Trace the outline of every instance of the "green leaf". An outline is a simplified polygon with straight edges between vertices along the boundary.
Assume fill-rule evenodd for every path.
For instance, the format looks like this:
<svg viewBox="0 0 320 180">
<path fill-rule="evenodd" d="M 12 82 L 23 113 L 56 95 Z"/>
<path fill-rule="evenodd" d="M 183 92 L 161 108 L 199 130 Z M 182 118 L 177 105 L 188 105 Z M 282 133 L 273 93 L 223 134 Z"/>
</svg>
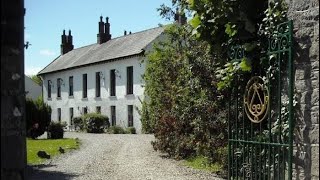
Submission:
<svg viewBox="0 0 320 180">
<path fill-rule="evenodd" d="M 240 67 L 242 71 L 247 72 L 251 71 L 251 61 L 249 59 L 245 58 L 243 58 L 240 64 Z"/>
<path fill-rule="evenodd" d="M 195 15 L 197 16 L 193 16 L 195 17 L 190 20 L 190 25 L 194 28 L 196 28 L 200 25 L 201 21 L 199 15 Z"/>
<path fill-rule="evenodd" d="M 235 25 L 230 26 L 232 25 L 229 23 L 227 24 L 225 24 L 225 33 L 229 35 L 229 37 L 233 37 L 237 32 L 237 30 L 235 30 L 236 25 L 235 27 Z"/>
</svg>

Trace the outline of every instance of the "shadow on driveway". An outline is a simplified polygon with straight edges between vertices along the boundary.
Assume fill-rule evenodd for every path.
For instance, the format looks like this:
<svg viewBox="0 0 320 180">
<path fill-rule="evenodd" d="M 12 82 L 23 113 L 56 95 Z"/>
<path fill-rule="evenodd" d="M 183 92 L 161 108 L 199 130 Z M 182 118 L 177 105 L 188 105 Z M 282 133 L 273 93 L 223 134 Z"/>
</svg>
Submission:
<svg viewBox="0 0 320 180">
<path fill-rule="evenodd" d="M 44 164 L 46 165 L 27 165 L 27 169 L 26 174 L 27 179 L 32 180 L 69 180 L 74 178 L 75 177 L 80 176 L 77 174 L 72 174 L 63 172 L 55 171 L 50 171 L 45 169 L 45 168 L 54 167 L 57 165 Z"/>
</svg>

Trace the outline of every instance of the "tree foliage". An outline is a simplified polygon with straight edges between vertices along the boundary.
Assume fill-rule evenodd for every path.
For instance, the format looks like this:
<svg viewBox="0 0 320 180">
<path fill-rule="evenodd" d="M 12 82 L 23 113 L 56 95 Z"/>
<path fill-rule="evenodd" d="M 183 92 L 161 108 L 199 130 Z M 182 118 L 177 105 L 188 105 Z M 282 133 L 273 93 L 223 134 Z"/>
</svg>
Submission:
<svg viewBox="0 0 320 180">
<path fill-rule="evenodd" d="M 41 97 L 38 98 L 38 99 L 34 101 L 34 100 L 27 98 L 26 101 L 26 122 L 27 137 L 30 137 L 34 139 L 42 135 L 47 129 L 51 121 L 51 108 L 45 103 L 43 101 Z"/>
<path fill-rule="evenodd" d="M 40 86 L 42 86 L 42 81 L 40 77 L 36 75 L 33 75 L 29 76 L 34 82 Z"/>
<path fill-rule="evenodd" d="M 143 103 L 142 114 L 142 119 L 143 127 L 146 132 L 154 132 L 156 139 L 153 143 L 155 149 L 166 152 L 172 157 L 179 158 L 183 158 L 199 154 L 209 157 L 214 161 L 216 152 L 214 147 L 226 146 L 226 115 L 223 104 L 219 99 L 221 96 L 220 92 L 216 89 L 216 80 L 214 72 L 215 69 L 213 61 L 214 58 L 210 55 L 208 43 L 195 39 L 192 35 L 192 29 L 187 26 L 179 26 L 174 24 L 167 26 L 165 31 L 167 39 L 155 45 L 152 53 L 148 54 L 148 60 L 144 79 L 146 83 L 145 89 L 146 97 Z"/>
</svg>

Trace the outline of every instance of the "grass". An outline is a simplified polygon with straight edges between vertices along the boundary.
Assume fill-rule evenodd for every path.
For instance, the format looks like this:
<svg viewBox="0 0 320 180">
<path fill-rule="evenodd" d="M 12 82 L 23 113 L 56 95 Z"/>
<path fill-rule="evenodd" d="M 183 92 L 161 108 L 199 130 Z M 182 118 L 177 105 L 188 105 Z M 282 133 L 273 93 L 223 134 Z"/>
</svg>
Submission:
<svg viewBox="0 0 320 180">
<path fill-rule="evenodd" d="M 185 159 L 184 165 L 191 167 L 195 169 L 203 170 L 211 172 L 216 173 L 223 171 L 222 165 L 217 163 L 211 164 L 209 163 L 207 158 L 203 156 L 196 156 L 198 157 L 193 157 L 186 160 Z"/>
<path fill-rule="evenodd" d="M 36 165 L 41 164 L 47 160 L 48 159 L 44 159 L 37 156 L 38 151 L 44 151 L 51 156 L 51 158 L 60 154 L 61 154 L 59 151 L 59 147 L 64 148 L 65 152 L 66 153 L 71 150 L 78 149 L 80 144 L 78 139 L 71 139 L 67 138 L 61 139 L 31 139 L 27 138 L 27 163 L 29 164 Z"/>
</svg>

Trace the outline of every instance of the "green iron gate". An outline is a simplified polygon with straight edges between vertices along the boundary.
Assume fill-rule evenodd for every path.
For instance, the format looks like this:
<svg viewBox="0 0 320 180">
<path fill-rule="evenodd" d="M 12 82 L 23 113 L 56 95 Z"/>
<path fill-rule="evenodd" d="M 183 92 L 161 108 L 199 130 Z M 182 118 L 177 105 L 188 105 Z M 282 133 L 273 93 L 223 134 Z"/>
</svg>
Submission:
<svg viewBox="0 0 320 180">
<path fill-rule="evenodd" d="M 230 95 L 229 104 L 228 126 L 229 130 L 228 145 L 228 179 L 263 179 L 267 180 L 276 179 L 292 179 L 293 134 L 293 86 L 294 82 L 292 55 L 292 21 L 281 24 L 277 26 L 277 31 L 269 39 L 267 56 L 268 54 L 267 66 L 261 65 L 261 60 L 257 59 L 251 60 L 259 63 L 253 64 L 251 72 L 239 74 L 235 77 Z M 247 56 L 242 45 L 231 47 L 229 56 L 232 62 L 239 61 Z"/>
</svg>

